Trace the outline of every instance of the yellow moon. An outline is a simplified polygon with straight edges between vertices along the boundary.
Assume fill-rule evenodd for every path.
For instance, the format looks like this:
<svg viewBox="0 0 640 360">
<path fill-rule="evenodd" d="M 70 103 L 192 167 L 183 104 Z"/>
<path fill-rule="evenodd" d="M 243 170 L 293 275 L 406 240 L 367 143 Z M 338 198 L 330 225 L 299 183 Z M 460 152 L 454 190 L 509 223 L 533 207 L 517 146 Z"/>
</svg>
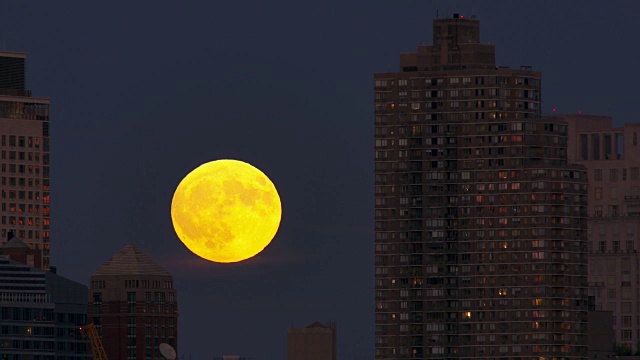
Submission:
<svg viewBox="0 0 640 360">
<path fill-rule="evenodd" d="M 218 160 L 201 165 L 186 176 L 179 184 L 174 194 L 171 206 L 171 215 L 174 228 L 177 235 L 187 248 L 197 255 L 208 260 L 221 263 L 229 263 L 242 261 L 257 255 L 270 243 L 277 232 L 281 218 L 281 205 L 280 198 L 274 185 L 266 175 L 252 165 L 236 160 Z"/>
</svg>

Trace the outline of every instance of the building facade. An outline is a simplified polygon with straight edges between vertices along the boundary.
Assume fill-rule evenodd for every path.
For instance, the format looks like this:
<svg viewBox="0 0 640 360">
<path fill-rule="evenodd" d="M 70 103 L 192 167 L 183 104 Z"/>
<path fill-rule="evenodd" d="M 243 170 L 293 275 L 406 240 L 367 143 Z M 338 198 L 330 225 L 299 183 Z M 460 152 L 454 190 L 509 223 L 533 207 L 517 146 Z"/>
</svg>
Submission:
<svg viewBox="0 0 640 360">
<path fill-rule="evenodd" d="M 526 66 L 516 70 L 495 65 L 495 46 L 479 43 L 479 21 L 456 15 L 449 19 L 436 19 L 433 24 L 433 45 L 419 46 L 416 53 L 400 54 L 400 72 L 374 74 L 375 180 L 375 357 L 379 359 L 583 359 L 588 358 L 587 339 L 587 180 L 584 168 L 567 164 L 567 126 L 562 120 L 541 117 L 541 74 Z"/>
<path fill-rule="evenodd" d="M 178 308 L 176 291 L 173 286 L 173 276 L 135 245 L 127 245 L 119 252 L 94 272 L 91 277 L 89 295 L 89 320 L 95 324 L 101 336 L 106 353 L 110 360 L 148 360 L 162 358 L 158 346 L 162 343 L 170 344 L 178 353 L 177 340 L 178 336 L 177 327 Z"/>
<path fill-rule="evenodd" d="M 287 360 L 337 360 L 337 327 L 336 323 L 323 324 L 319 322 L 315 322 L 304 328 L 289 328 L 287 335 Z"/>
<path fill-rule="evenodd" d="M 50 99 L 32 97 L 30 91 L 26 90 L 26 53 L 0 52 L 0 184 L 1 199 L 0 218 L 0 243 L 6 242 L 8 233 L 12 232 L 32 248 L 42 251 L 42 268 L 49 269 L 50 231 L 50 224 L 49 113 Z"/>
<path fill-rule="evenodd" d="M 614 127 L 610 116 L 577 115 L 555 115 L 556 118 L 566 121 L 569 127 L 569 161 L 583 165 L 587 168 L 589 181 L 588 230 L 588 237 L 590 249 L 589 260 L 589 291 L 595 298 L 596 310 L 613 311 L 613 328 L 616 344 L 635 352 L 640 350 L 640 305 L 637 300 L 640 289 L 640 261 L 638 236 L 640 232 L 640 146 L 638 139 L 640 132 L 640 123 L 627 123 L 620 127 Z"/>
<path fill-rule="evenodd" d="M 87 287 L 47 271 L 25 265 L 2 256 L 0 260 L 0 360 L 57 360 L 61 359 L 74 360 L 87 359 L 91 358 L 87 340 L 82 337 L 78 328 L 87 322 Z"/>
</svg>

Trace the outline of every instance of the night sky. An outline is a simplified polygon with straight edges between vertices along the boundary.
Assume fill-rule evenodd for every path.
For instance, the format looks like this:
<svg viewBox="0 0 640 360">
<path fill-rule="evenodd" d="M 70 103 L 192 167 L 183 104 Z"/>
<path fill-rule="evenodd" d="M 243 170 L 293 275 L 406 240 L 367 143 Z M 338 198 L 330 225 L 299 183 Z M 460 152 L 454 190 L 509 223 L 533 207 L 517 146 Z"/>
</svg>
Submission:
<svg viewBox="0 0 640 360">
<path fill-rule="evenodd" d="M 8 1 L 0 5 L 0 46 L 4 34 L 5 50 L 27 52 L 28 87 L 37 96 L 51 98 L 52 174 L 52 263 L 62 275 L 87 285 L 91 273 L 129 242 L 139 245 L 174 275 L 179 299 L 179 354 L 199 360 L 225 354 L 249 355 L 259 360 L 285 360 L 287 327 L 303 327 L 316 320 L 338 322 L 338 355 L 341 360 L 372 360 L 374 339 L 373 260 L 373 72 L 398 71 L 399 53 L 415 51 L 417 45 L 432 43 L 431 23 L 437 11 L 477 16 L 481 23 L 481 41 L 497 45 L 497 63 L 504 66 L 530 65 L 543 72 L 543 111 L 612 115 L 616 123 L 640 121 L 640 51 L 638 45 L 640 1 L 332 1 L 161 1 L 94 2 Z M 267 174 L 278 188 L 283 205 L 283 217 L 278 236 L 262 254 L 245 262 L 228 265 L 211 264 L 190 253 L 178 240 L 171 225 L 170 204 L 175 187 L 186 174 L 204 162 L 228 157 L 249 162 Z"/>
</svg>

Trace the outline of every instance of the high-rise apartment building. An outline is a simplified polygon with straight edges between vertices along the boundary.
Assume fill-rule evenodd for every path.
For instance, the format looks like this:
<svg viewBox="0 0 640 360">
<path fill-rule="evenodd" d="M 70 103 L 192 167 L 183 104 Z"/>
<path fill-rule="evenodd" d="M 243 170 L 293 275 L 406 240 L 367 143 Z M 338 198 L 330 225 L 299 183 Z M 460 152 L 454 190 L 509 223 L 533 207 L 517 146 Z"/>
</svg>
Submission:
<svg viewBox="0 0 640 360">
<path fill-rule="evenodd" d="M 588 237 L 590 249 L 589 260 L 589 291 L 595 298 L 596 310 L 613 311 L 613 328 L 616 344 L 634 352 L 640 350 L 640 305 L 637 301 L 637 297 L 640 292 L 640 253 L 640 243 L 638 239 L 640 232 L 640 123 L 627 123 L 620 127 L 613 126 L 611 117 L 576 114 L 553 116 L 567 122 L 569 128 L 568 155 L 570 162 L 581 164 L 587 168 L 589 181 L 588 228 Z"/>
<path fill-rule="evenodd" d="M 149 360 L 162 358 L 159 349 L 160 343 L 167 343 L 177 351 L 177 322 L 178 312 L 176 291 L 173 286 L 173 276 L 135 245 L 127 245 L 119 252 L 94 272 L 91 277 L 89 295 L 89 320 L 94 323 L 101 336 L 107 356 L 111 360 L 133 360 L 142 359 Z"/>
<path fill-rule="evenodd" d="M 400 55 L 400 72 L 375 74 L 375 298 L 376 304 L 375 351 L 377 359 L 587 359 L 587 229 L 586 224 L 587 178 L 582 167 L 567 164 L 567 125 L 561 120 L 541 117 L 541 74 L 527 66 L 516 69 L 496 66 L 494 45 L 480 44 L 478 21 L 454 14 L 453 18 L 433 20 L 433 45 L 419 46 L 417 52 Z"/>
<path fill-rule="evenodd" d="M 0 52 L 0 179 L 1 204 L 0 213 L 0 245 L 6 241 L 8 233 L 12 232 L 21 240 L 34 249 L 39 249 L 42 253 L 42 268 L 49 269 L 50 231 L 50 206 L 49 183 L 50 179 L 49 160 L 49 99 L 32 97 L 31 92 L 26 90 L 26 71 L 25 67 L 26 53 Z"/>
</svg>

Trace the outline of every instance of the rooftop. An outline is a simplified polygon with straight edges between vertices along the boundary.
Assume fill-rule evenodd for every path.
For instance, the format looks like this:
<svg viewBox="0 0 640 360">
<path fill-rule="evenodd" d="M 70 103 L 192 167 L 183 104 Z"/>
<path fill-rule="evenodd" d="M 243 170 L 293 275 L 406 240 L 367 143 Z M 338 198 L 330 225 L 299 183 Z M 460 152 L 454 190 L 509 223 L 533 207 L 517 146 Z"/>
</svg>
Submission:
<svg viewBox="0 0 640 360">
<path fill-rule="evenodd" d="M 16 237 L 12 237 L 9 241 L 2 245 L 0 248 L 7 249 L 11 248 L 14 249 L 21 248 L 25 249 L 29 249 L 30 248 L 27 244 L 20 240 Z"/>
<path fill-rule="evenodd" d="M 95 271 L 92 276 L 117 275 L 147 275 L 170 276 L 172 275 L 162 267 L 152 258 L 138 247 L 132 244 L 128 244 L 104 264 Z"/>
</svg>

